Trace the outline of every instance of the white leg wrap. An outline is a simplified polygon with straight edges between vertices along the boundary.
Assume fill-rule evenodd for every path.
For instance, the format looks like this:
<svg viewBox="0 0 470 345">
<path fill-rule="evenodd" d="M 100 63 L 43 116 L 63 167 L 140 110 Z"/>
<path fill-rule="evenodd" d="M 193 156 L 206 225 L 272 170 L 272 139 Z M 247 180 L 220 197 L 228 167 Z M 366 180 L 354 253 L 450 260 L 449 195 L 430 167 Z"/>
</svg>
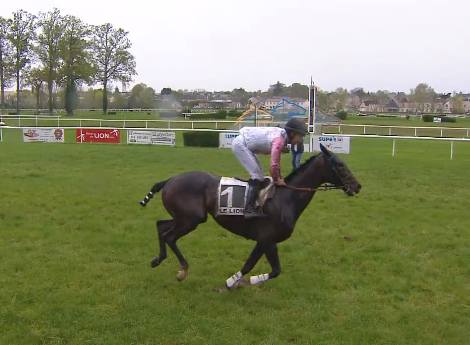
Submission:
<svg viewBox="0 0 470 345">
<path fill-rule="evenodd" d="M 226 280 L 226 285 L 228 289 L 232 288 L 235 284 L 237 282 L 242 278 L 242 275 L 240 271 L 239 271 L 231 277 Z"/>
<path fill-rule="evenodd" d="M 251 285 L 255 285 L 259 283 L 267 281 L 269 278 L 269 274 L 260 274 L 262 275 L 255 276 L 251 276 L 250 279 L 250 283 Z"/>
</svg>

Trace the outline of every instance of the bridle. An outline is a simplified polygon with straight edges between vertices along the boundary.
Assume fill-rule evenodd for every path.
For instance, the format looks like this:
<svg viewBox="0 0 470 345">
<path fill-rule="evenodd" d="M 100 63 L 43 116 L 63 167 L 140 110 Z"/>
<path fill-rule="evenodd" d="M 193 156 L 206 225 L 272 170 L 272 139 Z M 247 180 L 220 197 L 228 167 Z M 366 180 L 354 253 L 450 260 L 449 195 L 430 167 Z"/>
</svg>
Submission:
<svg viewBox="0 0 470 345">
<path fill-rule="evenodd" d="M 343 189 L 346 187 L 345 193 L 348 193 L 350 190 L 350 186 L 344 180 L 348 178 L 353 174 L 351 173 L 345 178 L 343 178 L 337 169 L 334 159 L 336 157 L 336 153 L 328 159 L 328 165 L 330 169 L 342 183 L 341 185 L 331 184 L 324 184 L 316 188 L 301 187 L 285 186 L 283 187 L 285 188 L 301 192 L 309 192 L 326 191 L 338 189 Z"/>
</svg>

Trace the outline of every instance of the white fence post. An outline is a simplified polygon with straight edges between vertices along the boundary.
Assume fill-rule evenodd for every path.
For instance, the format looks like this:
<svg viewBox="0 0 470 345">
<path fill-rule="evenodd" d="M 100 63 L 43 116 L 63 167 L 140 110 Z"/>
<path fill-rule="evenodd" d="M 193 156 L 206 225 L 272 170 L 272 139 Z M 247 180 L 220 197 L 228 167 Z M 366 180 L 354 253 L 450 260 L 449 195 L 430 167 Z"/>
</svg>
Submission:
<svg viewBox="0 0 470 345">
<path fill-rule="evenodd" d="M 396 150 L 396 139 L 393 139 L 392 155 L 393 156 L 395 156 Z"/>
<path fill-rule="evenodd" d="M 57 127 L 60 127 L 60 118 L 61 117 L 57 116 Z"/>
<path fill-rule="evenodd" d="M 392 127 L 389 127 L 389 134 L 391 137 L 392 133 Z"/>
<path fill-rule="evenodd" d="M 441 129 L 440 133 L 440 137 L 443 137 L 443 129 Z"/>
<path fill-rule="evenodd" d="M 417 128 L 415 128 L 414 131 L 414 136 L 417 137 Z"/>
<path fill-rule="evenodd" d="M 38 126 L 38 116 L 36 113 L 35 119 L 36 127 Z"/>
<path fill-rule="evenodd" d="M 82 127 L 82 119 L 80 119 L 79 123 L 79 127 Z"/>
<path fill-rule="evenodd" d="M 450 155 L 450 159 L 453 159 L 454 145 L 454 141 L 451 141 L 451 148 Z"/>
</svg>

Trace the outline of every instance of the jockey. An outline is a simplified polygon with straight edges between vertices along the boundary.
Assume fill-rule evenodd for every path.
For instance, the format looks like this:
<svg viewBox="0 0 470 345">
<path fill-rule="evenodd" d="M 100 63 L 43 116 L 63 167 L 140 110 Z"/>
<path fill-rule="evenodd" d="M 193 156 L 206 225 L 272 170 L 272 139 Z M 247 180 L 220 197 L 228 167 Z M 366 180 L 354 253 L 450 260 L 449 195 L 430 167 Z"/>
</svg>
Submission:
<svg viewBox="0 0 470 345">
<path fill-rule="evenodd" d="M 271 154 L 271 160 L 270 173 L 276 186 L 286 186 L 282 177 L 280 164 L 281 158 L 281 153 L 288 152 L 287 148 L 287 144 L 295 145 L 299 143 L 308 132 L 306 124 L 299 119 L 295 118 L 291 118 L 286 124 L 284 128 L 274 127 L 245 127 L 240 130 L 240 135 L 235 138 L 232 143 L 232 149 L 233 153 L 250 175 L 249 186 L 249 193 L 245 211 L 245 218 L 249 219 L 260 216 L 255 210 L 255 206 L 262 183 L 264 180 L 265 175 L 256 154 Z"/>
</svg>

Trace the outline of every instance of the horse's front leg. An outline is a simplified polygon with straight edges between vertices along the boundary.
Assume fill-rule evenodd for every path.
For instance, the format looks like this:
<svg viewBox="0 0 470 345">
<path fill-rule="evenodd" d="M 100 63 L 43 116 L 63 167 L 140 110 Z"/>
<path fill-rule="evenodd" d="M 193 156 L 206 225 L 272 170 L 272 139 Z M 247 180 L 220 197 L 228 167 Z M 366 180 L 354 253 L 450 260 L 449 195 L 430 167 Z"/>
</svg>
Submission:
<svg viewBox="0 0 470 345">
<path fill-rule="evenodd" d="M 263 255 L 264 254 L 261 244 L 257 243 L 251 253 L 245 264 L 242 269 L 231 277 L 226 280 L 226 286 L 229 290 L 236 285 L 241 281 L 243 276 L 249 273 L 255 266 Z"/>
<path fill-rule="evenodd" d="M 278 248 L 276 243 L 263 243 L 262 249 L 272 269 L 270 273 L 253 276 L 250 277 L 250 284 L 255 285 L 259 283 L 264 282 L 270 279 L 273 279 L 279 276 L 281 272 L 281 268 L 279 258 L 278 252 Z"/>
</svg>

